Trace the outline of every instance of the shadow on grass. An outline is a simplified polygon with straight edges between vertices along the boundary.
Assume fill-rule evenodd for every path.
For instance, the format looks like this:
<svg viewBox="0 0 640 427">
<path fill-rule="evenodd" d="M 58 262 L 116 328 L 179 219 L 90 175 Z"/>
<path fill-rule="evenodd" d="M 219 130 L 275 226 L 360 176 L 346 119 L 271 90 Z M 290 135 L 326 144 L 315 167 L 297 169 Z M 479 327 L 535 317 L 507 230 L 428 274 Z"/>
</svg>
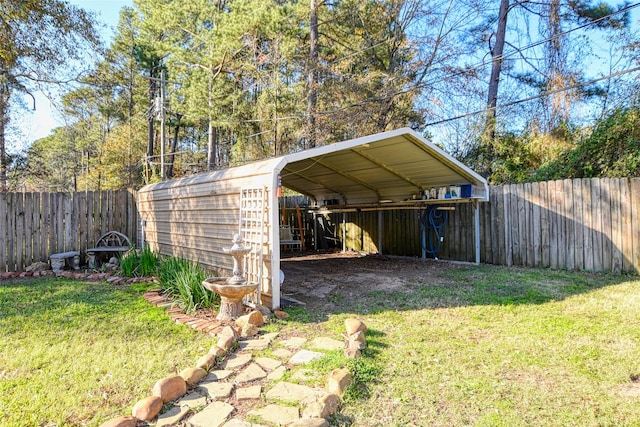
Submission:
<svg viewBox="0 0 640 427">
<path fill-rule="evenodd" d="M 344 313 L 359 315 L 373 314 L 387 310 L 402 311 L 473 306 L 539 304 L 562 300 L 571 296 L 634 280 L 637 276 L 602 274 L 531 268 L 460 264 L 419 259 L 371 255 L 357 258 L 298 260 L 293 264 L 282 263 L 287 279 L 284 289 L 297 299 L 307 304 L 301 308 L 292 307 L 287 309 L 301 322 L 314 322 L 326 320 L 329 315 Z M 315 288 L 329 290 L 325 295 L 314 293 Z M 293 267 L 293 272 L 287 275 L 289 267 Z"/>
</svg>

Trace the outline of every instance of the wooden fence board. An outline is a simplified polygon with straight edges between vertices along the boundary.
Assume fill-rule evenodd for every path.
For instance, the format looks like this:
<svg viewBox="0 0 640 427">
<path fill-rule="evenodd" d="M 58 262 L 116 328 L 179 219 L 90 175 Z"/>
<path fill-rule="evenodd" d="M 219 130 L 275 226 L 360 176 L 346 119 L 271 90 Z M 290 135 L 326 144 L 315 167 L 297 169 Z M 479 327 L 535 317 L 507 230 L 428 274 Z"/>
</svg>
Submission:
<svg viewBox="0 0 640 427">
<path fill-rule="evenodd" d="M 23 264 L 25 267 L 31 264 L 30 262 L 33 258 L 33 238 L 35 233 L 33 225 L 33 220 L 34 202 L 33 193 L 24 193 L 23 197 L 24 215 L 24 251 Z"/>
<path fill-rule="evenodd" d="M 591 245 L 593 256 L 593 271 L 598 272 L 603 271 L 602 252 L 602 226 L 601 181 L 600 179 L 593 179 L 591 182 L 591 206 L 590 210 L 592 215 L 592 240 Z"/>
<path fill-rule="evenodd" d="M 584 269 L 588 271 L 594 271 L 593 243 L 593 218 L 591 209 L 592 195 L 591 180 L 584 177 L 581 181 L 581 204 L 583 231 L 583 249 Z"/>
<path fill-rule="evenodd" d="M 612 232 L 611 236 L 612 246 L 612 265 L 611 270 L 618 275 L 622 270 L 623 266 L 622 253 L 622 224 L 620 200 L 620 180 L 616 178 L 610 179 L 610 188 L 611 216 Z"/>
<path fill-rule="evenodd" d="M 633 269 L 636 273 L 640 273 L 640 178 L 632 178 L 631 180 L 630 194 L 630 198 L 632 217 L 631 227 L 632 233 L 633 263 Z"/>
<path fill-rule="evenodd" d="M 549 205 L 549 187 L 547 182 L 539 182 L 539 204 L 540 226 L 540 265 L 543 267 L 549 267 L 550 263 L 550 249 L 549 220 L 550 216 Z"/>
<path fill-rule="evenodd" d="M 504 214 L 505 216 L 505 236 L 504 240 L 505 254 L 505 263 L 508 267 L 513 265 L 513 249 L 511 231 L 512 226 L 511 207 L 511 186 L 505 185 L 503 188 Z"/>
<path fill-rule="evenodd" d="M 583 247 L 584 249 L 583 230 L 582 201 L 582 183 L 580 179 L 572 179 L 573 191 L 573 207 L 571 219 L 574 235 L 574 248 L 573 252 L 575 261 L 574 267 L 578 270 L 583 270 L 584 266 Z"/>
<path fill-rule="evenodd" d="M 8 239 L 6 238 L 7 234 L 7 216 L 8 212 L 7 203 L 7 194 L 4 192 L 0 192 L 0 273 L 8 270 L 6 266 L 9 252 L 8 253 L 7 245 Z"/>
<path fill-rule="evenodd" d="M 25 256 L 24 248 L 25 237 L 25 225 L 24 218 L 25 220 L 24 203 L 24 193 L 16 193 L 14 197 L 16 209 L 15 212 L 15 225 L 16 229 L 15 234 L 16 243 L 15 247 L 16 253 L 16 258 L 15 260 L 16 268 L 19 272 L 23 269 Z"/>
<path fill-rule="evenodd" d="M 621 227 L 622 241 L 622 259 L 623 263 L 622 267 L 623 271 L 630 272 L 634 270 L 633 261 L 633 232 L 631 228 L 631 220 L 632 216 L 631 207 L 630 180 L 626 178 L 620 180 L 621 219 L 622 221 Z"/>
</svg>

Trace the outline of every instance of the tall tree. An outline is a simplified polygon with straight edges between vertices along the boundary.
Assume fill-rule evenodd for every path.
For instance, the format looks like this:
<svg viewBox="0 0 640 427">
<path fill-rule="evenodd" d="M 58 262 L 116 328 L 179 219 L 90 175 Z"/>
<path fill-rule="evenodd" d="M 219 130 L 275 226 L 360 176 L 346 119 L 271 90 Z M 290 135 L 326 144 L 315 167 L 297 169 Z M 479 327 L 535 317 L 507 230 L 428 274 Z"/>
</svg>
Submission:
<svg viewBox="0 0 640 427">
<path fill-rule="evenodd" d="M 9 108 L 11 96 L 16 92 L 24 92 L 29 93 L 33 90 L 32 85 L 37 82 L 58 83 L 75 79 L 74 75 L 63 75 L 55 71 L 63 68 L 67 70 L 70 63 L 81 58 L 83 51 L 82 47 L 98 48 L 99 40 L 94 28 L 95 21 L 91 15 L 63 0 L 13 0 L 0 2 L 0 191 L 7 188 L 7 160 L 5 132 L 10 113 Z"/>
</svg>

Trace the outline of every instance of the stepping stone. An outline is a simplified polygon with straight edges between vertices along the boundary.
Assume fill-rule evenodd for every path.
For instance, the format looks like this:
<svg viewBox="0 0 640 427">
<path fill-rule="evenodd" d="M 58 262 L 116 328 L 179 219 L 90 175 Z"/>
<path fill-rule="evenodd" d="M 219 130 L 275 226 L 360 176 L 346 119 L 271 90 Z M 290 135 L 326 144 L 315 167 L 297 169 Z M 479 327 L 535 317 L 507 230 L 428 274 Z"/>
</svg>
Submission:
<svg viewBox="0 0 640 427">
<path fill-rule="evenodd" d="M 228 398 L 231 394 L 234 386 L 232 383 L 212 382 L 210 383 L 201 383 L 198 390 L 206 394 L 215 400 Z"/>
<path fill-rule="evenodd" d="M 324 350 L 328 351 L 341 350 L 345 348 L 344 342 L 327 337 L 317 337 L 310 343 L 309 348 Z"/>
<path fill-rule="evenodd" d="M 308 363 L 312 361 L 326 356 L 324 353 L 315 352 L 307 350 L 300 350 L 289 359 L 289 363 L 293 365 L 300 365 Z"/>
<path fill-rule="evenodd" d="M 262 388 L 259 384 L 254 386 L 244 387 L 236 389 L 236 400 L 259 399 L 260 397 Z"/>
<path fill-rule="evenodd" d="M 158 416 L 156 427 L 163 427 L 176 425 L 190 412 L 190 408 L 186 406 L 175 406 L 165 413 Z"/>
<path fill-rule="evenodd" d="M 293 348 L 296 349 L 302 347 L 302 346 L 307 340 L 306 338 L 300 337 L 293 337 L 286 340 L 283 340 L 282 343 L 285 347 L 289 348 Z"/>
<path fill-rule="evenodd" d="M 318 398 L 326 394 L 326 392 L 322 390 L 312 388 L 307 386 L 285 382 L 279 382 L 270 390 L 266 394 L 266 398 L 272 400 L 277 400 L 289 402 L 295 402 L 314 401 Z"/>
<path fill-rule="evenodd" d="M 249 422 L 240 419 L 234 418 L 226 423 L 223 427 L 265 427 L 265 426 L 257 424 L 253 424 Z"/>
<path fill-rule="evenodd" d="M 292 380 L 307 382 L 313 380 L 318 375 L 315 371 L 307 369 L 300 369 L 296 371 L 295 371 L 291 377 Z"/>
<path fill-rule="evenodd" d="M 268 374 L 267 379 L 271 381 L 276 381 L 281 379 L 287 371 L 287 368 L 284 366 L 280 366 L 275 370 Z"/>
<path fill-rule="evenodd" d="M 194 392 L 187 395 L 180 399 L 178 404 L 181 406 L 186 406 L 192 409 L 199 407 L 204 407 L 207 403 L 206 396 L 196 392 Z"/>
<path fill-rule="evenodd" d="M 261 336 L 261 338 L 269 342 L 270 343 L 276 338 L 278 337 L 279 333 L 280 332 L 275 332 L 271 333 L 268 333 Z"/>
<path fill-rule="evenodd" d="M 207 382 L 222 381 L 234 374 L 234 371 L 230 370 L 216 370 L 212 371 L 204 378 L 202 382 L 205 383 Z"/>
<path fill-rule="evenodd" d="M 260 357 L 255 359 L 255 361 L 259 366 L 268 371 L 272 371 L 276 369 L 282 365 L 282 362 L 278 360 L 264 357 Z"/>
<path fill-rule="evenodd" d="M 226 360 L 221 363 L 220 367 L 225 370 L 231 370 L 240 368 L 245 365 L 251 361 L 252 355 L 250 354 L 234 354 L 229 356 Z"/>
<path fill-rule="evenodd" d="M 235 381 L 237 384 L 241 384 L 254 381 L 265 378 L 268 374 L 256 363 L 251 363 L 236 377 Z"/>
<path fill-rule="evenodd" d="M 288 350 L 283 348 L 279 348 L 272 351 L 272 354 L 277 357 L 283 359 L 289 359 L 293 353 L 292 352 Z"/>
<path fill-rule="evenodd" d="M 299 409 L 294 407 L 281 405 L 270 404 L 260 409 L 256 409 L 249 411 L 247 415 L 259 417 L 265 421 L 278 425 L 287 425 L 299 419 L 300 420 Z"/>
<path fill-rule="evenodd" d="M 188 420 L 187 425 L 191 427 L 218 427 L 225 423 L 229 415 L 234 411 L 234 407 L 232 405 L 222 402 L 217 401 L 212 403 L 196 414 Z"/>
<path fill-rule="evenodd" d="M 238 346 L 241 351 L 259 351 L 264 350 L 270 346 L 270 342 L 260 338 L 256 339 L 250 339 L 238 342 Z"/>
</svg>

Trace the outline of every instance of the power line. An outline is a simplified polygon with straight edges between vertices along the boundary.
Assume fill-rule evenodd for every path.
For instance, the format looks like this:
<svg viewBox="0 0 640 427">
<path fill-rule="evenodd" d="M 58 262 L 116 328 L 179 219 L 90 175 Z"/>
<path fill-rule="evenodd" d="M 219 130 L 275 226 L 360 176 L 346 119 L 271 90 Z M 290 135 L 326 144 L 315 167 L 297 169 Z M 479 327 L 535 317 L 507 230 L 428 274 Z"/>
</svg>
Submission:
<svg viewBox="0 0 640 427">
<path fill-rule="evenodd" d="M 600 81 L 609 79 L 634 72 L 640 71 L 640 67 L 637 67 L 625 70 L 610 74 L 609 75 L 594 79 L 564 88 L 561 88 L 549 91 L 526 98 L 514 101 L 488 108 L 483 109 L 457 116 L 429 123 L 424 126 L 427 127 L 465 118 L 470 116 L 483 113 L 500 108 L 503 108 L 555 94 L 593 84 Z"/>
</svg>

